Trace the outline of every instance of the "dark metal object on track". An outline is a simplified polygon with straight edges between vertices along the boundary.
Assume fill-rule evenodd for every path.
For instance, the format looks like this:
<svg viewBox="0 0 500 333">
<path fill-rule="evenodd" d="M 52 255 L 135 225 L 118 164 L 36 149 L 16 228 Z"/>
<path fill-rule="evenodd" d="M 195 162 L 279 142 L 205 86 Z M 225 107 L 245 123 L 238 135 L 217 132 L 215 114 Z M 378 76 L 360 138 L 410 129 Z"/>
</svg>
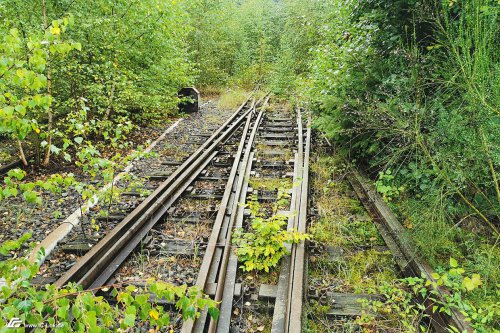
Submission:
<svg viewBox="0 0 500 333">
<path fill-rule="evenodd" d="M 179 110 L 182 112 L 190 113 L 199 111 L 199 106 L 200 92 L 194 87 L 185 87 L 180 90 L 178 94 L 179 99 L 188 98 L 191 100 L 189 101 L 184 101 L 180 103 L 179 104 Z"/>
</svg>

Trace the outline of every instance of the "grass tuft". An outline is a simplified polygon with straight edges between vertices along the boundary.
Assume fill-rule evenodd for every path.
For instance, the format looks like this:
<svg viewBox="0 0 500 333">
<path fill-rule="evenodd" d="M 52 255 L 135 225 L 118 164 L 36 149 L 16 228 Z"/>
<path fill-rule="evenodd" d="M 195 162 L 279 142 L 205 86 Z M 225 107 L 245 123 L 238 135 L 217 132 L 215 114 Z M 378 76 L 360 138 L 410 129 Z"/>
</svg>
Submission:
<svg viewBox="0 0 500 333">
<path fill-rule="evenodd" d="M 245 90 L 241 89 L 236 89 L 232 90 L 233 89 L 223 92 L 221 95 L 218 102 L 218 107 L 222 109 L 235 109 L 239 107 L 246 99 L 249 95 L 249 92 Z"/>
</svg>

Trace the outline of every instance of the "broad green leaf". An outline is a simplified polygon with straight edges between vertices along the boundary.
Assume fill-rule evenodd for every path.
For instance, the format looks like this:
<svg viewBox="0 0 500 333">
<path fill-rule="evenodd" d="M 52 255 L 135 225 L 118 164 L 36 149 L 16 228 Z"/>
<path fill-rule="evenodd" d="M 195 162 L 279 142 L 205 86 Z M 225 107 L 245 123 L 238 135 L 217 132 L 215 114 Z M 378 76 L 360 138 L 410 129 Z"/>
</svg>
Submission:
<svg viewBox="0 0 500 333">
<path fill-rule="evenodd" d="M 23 193 L 23 195 L 27 203 L 35 203 L 37 201 L 38 195 L 33 191 L 27 191 Z"/>
<path fill-rule="evenodd" d="M 51 145 L 50 147 L 50 151 L 57 155 L 62 150 L 54 145 Z"/>
<path fill-rule="evenodd" d="M 208 310 L 209 315 L 215 320 L 218 320 L 219 314 L 219 309 L 215 307 L 209 307 Z"/>
<path fill-rule="evenodd" d="M 135 314 L 131 314 L 127 313 L 124 317 L 123 322 L 127 327 L 133 327 L 135 323 L 135 318 L 136 318 Z"/>
<path fill-rule="evenodd" d="M 450 257 L 450 267 L 454 268 L 458 267 L 458 263 L 454 258 Z"/>
</svg>

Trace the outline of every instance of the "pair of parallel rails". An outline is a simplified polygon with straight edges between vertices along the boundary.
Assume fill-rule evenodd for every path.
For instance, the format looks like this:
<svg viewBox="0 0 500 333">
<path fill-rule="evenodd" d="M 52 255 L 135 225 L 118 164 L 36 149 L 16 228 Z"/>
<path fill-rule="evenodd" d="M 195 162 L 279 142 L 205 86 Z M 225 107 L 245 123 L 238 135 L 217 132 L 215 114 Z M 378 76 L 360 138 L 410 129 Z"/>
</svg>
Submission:
<svg viewBox="0 0 500 333">
<path fill-rule="evenodd" d="M 238 261 L 232 241 L 232 230 L 242 227 L 245 214 L 244 207 L 240 204 L 245 202 L 249 187 L 248 183 L 255 158 L 256 137 L 261 133 L 263 120 L 266 116 L 264 111 L 269 99 L 269 94 L 257 101 L 249 97 L 225 123 L 188 158 L 150 195 L 63 275 L 56 281 L 56 285 L 61 287 L 70 282 L 75 282 L 87 289 L 98 289 L 112 283 L 114 275 L 120 267 L 147 236 L 155 225 L 164 220 L 170 209 L 179 199 L 186 195 L 191 184 L 203 174 L 229 141 L 239 134 L 239 144 L 225 185 L 225 189 L 217 209 L 217 213 L 198 274 L 196 285 L 214 297 L 219 304 L 220 314 L 217 321 L 212 319 L 205 310 L 195 321 L 186 321 L 182 327 L 181 332 L 229 332 L 230 328 L 238 267 Z M 297 321 L 297 316 L 301 319 L 303 294 L 305 255 L 305 244 L 292 246 L 283 266 L 278 288 L 272 332 L 300 332 L 301 323 Z M 302 180 L 300 185 L 293 188 L 291 210 L 296 212 L 290 219 L 288 227 L 306 232 L 308 181 L 308 171 L 311 134 L 310 126 L 304 130 L 302 113 L 298 111 L 296 117 L 296 124 L 290 127 L 288 122 L 293 121 L 295 117 L 270 121 L 278 126 L 278 130 L 292 133 L 292 145 L 296 143 L 296 147 L 287 147 L 295 151 L 293 181 Z"/>
</svg>

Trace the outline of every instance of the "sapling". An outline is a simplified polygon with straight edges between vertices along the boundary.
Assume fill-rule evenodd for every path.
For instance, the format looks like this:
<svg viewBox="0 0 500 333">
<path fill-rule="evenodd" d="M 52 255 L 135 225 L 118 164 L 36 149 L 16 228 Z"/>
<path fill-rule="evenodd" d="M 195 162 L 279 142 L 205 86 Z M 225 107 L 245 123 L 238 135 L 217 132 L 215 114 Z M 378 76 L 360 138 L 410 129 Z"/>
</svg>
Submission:
<svg viewBox="0 0 500 333">
<path fill-rule="evenodd" d="M 289 253 L 286 245 L 295 244 L 310 238 L 310 235 L 299 232 L 295 229 L 289 230 L 285 229 L 288 220 L 291 216 L 284 214 L 279 214 L 278 210 L 284 203 L 289 195 L 283 188 L 278 189 L 278 196 L 273 208 L 272 216 L 266 218 L 265 214 L 257 200 L 257 196 L 254 193 L 246 207 L 250 208 L 251 216 L 249 231 L 245 232 L 241 229 L 236 230 L 233 242 L 237 247 L 236 251 L 238 258 L 243 264 L 241 268 L 246 271 L 262 271 L 269 272 L 270 268 L 275 267 L 283 256 Z"/>
</svg>

